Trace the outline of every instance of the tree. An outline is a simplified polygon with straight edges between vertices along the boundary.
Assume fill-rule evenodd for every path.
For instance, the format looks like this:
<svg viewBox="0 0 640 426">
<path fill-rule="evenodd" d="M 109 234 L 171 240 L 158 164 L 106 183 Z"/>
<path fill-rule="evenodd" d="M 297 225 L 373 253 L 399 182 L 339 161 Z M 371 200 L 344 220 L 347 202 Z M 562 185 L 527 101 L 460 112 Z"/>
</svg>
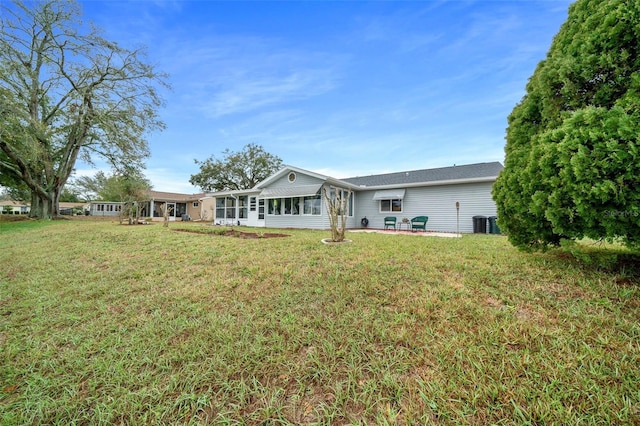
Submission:
<svg viewBox="0 0 640 426">
<path fill-rule="evenodd" d="M 151 183 L 138 171 L 134 169 L 129 169 L 119 175 L 114 176 L 111 180 L 119 192 L 119 200 L 122 204 L 120 219 L 121 223 L 124 217 L 128 217 L 129 224 L 138 223 L 141 209 L 140 206 L 149 200 L 149 192 L 151 188 Z"/>
<path fill-rule="evenodd" d="M 80 202 L 80 198 L 78 193 L 75 192 L 73 188 L 70 188 L 67 184 L 62 190 L 60 194 L 59 199 L 61 202 L 69 202 L 76 203 Z"/>
<path fill-rule="evenodd" d="M 233 152 L 228 149 L 223 151 L 224 159 L 219 160 L 212 157 L 203 161 L 194 160 L 200 167 L 200 172 L 191 176 L 190 183 L 199 187 L 204 191 L 239 190 L 252 188 L 257 184 L 271 175 L 282 167 L 282 160 L 278 157 L 266 152 L 263 147 L 255 144 L 247 144 L 241 152 Z"/>
<path fill-rule="evenodd" d="M 332 238 L 331 239 L 332 242 L 343 242 L 345 239 L 345 233 L 347 224 L 346 219 L 347 213 L 350 208 L 350 201 L 352 197 L 352 191 L 330 186 L 329 188 L 325 187 L 323 189 L 323 194 L 327 208 L 329 219 Z"/>
<path fill-rule="evenodd" d="M 100 199 L 100 194 L 103 192 L 109 178 L 103 171 L 98 171 L 94 176 L 80 176 L 73 179 L 70 183 L 75 193 L 79 194 L 79 197 L 88 202 L 94 200 Z M 114 201 L 108 199 L 102 198 L 105 201 Z"/>
<path fill-rule="evenodd" d="M 497 204 L 500 227 L 507 232 L 512 243 L 522 249 L 542 249 L 559 244 L 564 239 L 575 240 L 587 237 L 598 240 L 621 241 L 632 248 L 640 245 L 640 5 L 636 0 L 579 0 L 570 6 L 568 18 L 554 39 L 545 60 L 538 65 L 526 88 L 527 93 L 508 118 L 505 166 L 494 186 L 493 195 Z"/>
<path fill-rule="evenodd" d="M 140 212 L 140 205 L 150 200 L 149 193 L 152 187 L 149 180 L 137 169 L 132 167 L 113 174 L 108 176 L 101 172 L 96 173 L 95 177 L 84 177 L 80 180 L 86 187 L 83 193 L 90 191 L 95 194 L 96 199 L 104 201 L 116 201 L 121 203 L 122 207 L 120 211 L 120 223 L 127 217 L 130 225 L 134 222 L 138 223 Z"/>
<path fill-rule="evenodd" d="M 145 134 L 149 131 L 165 127 L 158 117 L 158 109 L 162 104 L 157 87 L 166 86 L 165 77 L 144 61 L 144 49 L 128 49 L 105 39 L 93 28 L 83 31 L 78 6 L 70 0 L 48 0 L 28 4 L 19 1 L 0 3 L 0 114 L 0 172 L 11 176 L 28 187 L 31 193 L 31 217 L 48 218 L 57 216 L 60 193 L 72 172 L 78 157 L 89 163 L 98 155 L 116 168 L 126 165 L 139 164 L 149 155 Z"/>
<path fill-rule="evenodd" d="M 8 171 L 3 171 L 0 175 L 0 187 L 3 188 L 2 192 L 8 199 L 18 201 L 25 201 L 30 200 L 30 193 L 29 189 L 17 175 Z M 4 152 L 0 151 L 0 163 L 8 161 Z M 1 165 L 0 170 L 2 170 Z M 0 132 L 2 132 L 1 128 Z"/>
</svg>

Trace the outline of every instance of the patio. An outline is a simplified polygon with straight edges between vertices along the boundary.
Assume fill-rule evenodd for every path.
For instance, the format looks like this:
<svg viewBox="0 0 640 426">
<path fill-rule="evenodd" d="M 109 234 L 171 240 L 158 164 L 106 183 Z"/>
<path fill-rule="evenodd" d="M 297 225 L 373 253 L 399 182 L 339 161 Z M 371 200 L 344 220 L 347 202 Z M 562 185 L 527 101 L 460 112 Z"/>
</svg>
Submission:
<svg viewBox="0 0 640 426">
<path fill-rule="evenodd" d="M 357 233 L 357 232 L 364 233 L 378 233 L 394 235 L 408 235 L 415 236 L 432 237 L 455 238 L 461 238 L 463 234 L 427 231 L 425 232 L 414 231 L 404 230 L 393 230 L 371 229 L 353 229 L 346 231 Z"/>
</svg>

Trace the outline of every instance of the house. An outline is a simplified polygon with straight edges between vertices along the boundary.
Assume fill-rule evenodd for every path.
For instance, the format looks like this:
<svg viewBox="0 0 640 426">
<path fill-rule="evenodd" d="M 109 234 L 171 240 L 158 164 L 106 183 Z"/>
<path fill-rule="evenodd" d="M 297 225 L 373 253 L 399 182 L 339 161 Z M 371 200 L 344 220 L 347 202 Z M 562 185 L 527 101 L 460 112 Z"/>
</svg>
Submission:
<svg viewBox="0 0 640 426">
<path fill-rule="evenodd" d="M 30 207 L 26 203 L 18 201 L 8 200 L 2 200 L 0 203 L 0 214 L 15 214 L 13 215 L 28 214 L 30 211 Z"/>
<path fill-rule="evenodd" d="M 286 166 L 251 189 L 238 191 L 220 191 L 202 197 L 199 201 L 203 209 L 212 210 L 209 216 L 216 224 L 243 225 L 257 227 L 329 229 L 329 220 L 322 194 L 323 188 L 333 191 L 351 191 L 347 223 L 347 228 L 383 228 L 384 217 L 395 216 L 399 224 L 404 219 L 424 215 L 429 217 L 426 229 L 444 232 L 473 232 L 473 216 L 496 216 L 496 206 L 492 198 L 492 186 L 503 167 L 499 162 L 491 162 L 366 176 L 343 179 L 337 179 L 291 166 Z"/>
<path fill-rule="evenodd" d="M 0 201 L 0 213 L 5 214 L 30 214 L 30 206 L 23 202 L 7 200 L 8 201 Z M 63 215 L 71 215 L 75 212 L 83 212 L 88 211 L 89 205 L 85 203 L 59 202 L 59 212 Z"/>
<path fill-rule="evenodd" d="M 119 216 L 122 208 L 123 203 L 119 202 L 113 202 L 95 201 L 90 203 L 89 215 L 94 216 Z"/>
<path fill-rule="evenodd" d="M 140 212 L 139 216 L 145 218 L 150 217 L 158 220 L 162 219 L 165 206 L 168 207 L 169 220 L 192 218 L 202 219 L 201 215 L 204 210 L 201 208 L 199 200 L 205 196 L 205 194 L 186 194 L 152 191 L 148 191 L 145 198 L 146 200 L 140 203 Z M 96 201 L 91 203 L 90 211 L 90 215 L 95 216 L 119 216 L 124 203 L 111 201 Z"/>
<path fill-rule="evenodd" d="M 59 213 L 62 215 L 74 215 L 88 214 L 90 207 L 90 203 L 76 202 L 59 202 Z"/>
<path fill-rule="evenodd" d="M 201 219 L 201 213 L 203 210 L 200 205 L 200 199 L 206 195 L 204 193 L 198 194 L 186 194 L 152 191 L 148 191 L 148 201 L 142 204 L 140 217 L 162 218 L 165 206 L 168 208 L 169 220 L 193 218 Z"/>
</svg>

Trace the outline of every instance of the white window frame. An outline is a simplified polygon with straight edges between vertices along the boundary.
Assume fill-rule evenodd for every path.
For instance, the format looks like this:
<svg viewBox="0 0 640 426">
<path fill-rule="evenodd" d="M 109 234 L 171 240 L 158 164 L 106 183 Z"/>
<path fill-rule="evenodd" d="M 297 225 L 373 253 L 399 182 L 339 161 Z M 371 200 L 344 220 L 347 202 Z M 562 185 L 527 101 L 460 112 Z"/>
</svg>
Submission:
<svg viewBox="0 0 640 426">
<path fill-rule="evenodd" d="M 403 204 L 403 199 L 399 199 L 398 198 L 394 199 L 385 199 L 379 200 L 379 212 L 382 213 L 402 213 L 404 205 Z M 399 202 L 400 206 L 400 210 L 394 210 L 393 207 L 394 201 Z M 383 207 L 383 202 L 388 202 L 389 204 L 389 209 L 384 211 Z"/>
<path fill-rule="evenodd" d="M 238 219 L 247 219 L 248 217 L 248 212 L 249 200 L 248 196 L 244 195 L 242 195 L 237 197 L 237 202 L 238 214 L 237 212 Z"/>
<path fill-rule="evenodd" d="M 322 214 L 322 198 L 320 194 L 319 193 L 313 196 L 308 196 L 302 197 L 302 215 L 307 216 L 321 216 Z M 307 198 L 313 199 L 313 201 L 317 201 L 317 206 L 315 202 L 311 205 L 311 212 L 309 213 L 308 214 L 305 210 L 306 206 L 306 202 L 305 202 Z M 314 208 L 316 208 L 317 207 L 319 211 L 319 213 L 314 213 Z"/>
</svg>

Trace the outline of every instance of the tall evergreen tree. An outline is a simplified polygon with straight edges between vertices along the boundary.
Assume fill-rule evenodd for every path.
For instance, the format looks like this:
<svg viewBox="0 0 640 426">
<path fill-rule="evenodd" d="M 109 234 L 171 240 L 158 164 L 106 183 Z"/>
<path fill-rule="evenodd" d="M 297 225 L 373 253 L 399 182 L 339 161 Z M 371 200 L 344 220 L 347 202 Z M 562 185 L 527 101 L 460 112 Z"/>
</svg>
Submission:
<svg viewBox="0 0 640 426">
<path fill-rule="evenodd" d="M 559 244 L 562 239 L 588 238 L 621 241 L 630 246 L 640 246 L 640 3 L 636 0 L 579 0 L 570 6 L 568 18 L 554 39 L 546 58 L 537 67 L 526 87 L 526 95 L 514 109 L 508 119 L 505 167 L 494 186 L 494 198 L 497 204 L 500 225 L 514 245 L 524 249 L 542 249 Z"/>
</svg>

